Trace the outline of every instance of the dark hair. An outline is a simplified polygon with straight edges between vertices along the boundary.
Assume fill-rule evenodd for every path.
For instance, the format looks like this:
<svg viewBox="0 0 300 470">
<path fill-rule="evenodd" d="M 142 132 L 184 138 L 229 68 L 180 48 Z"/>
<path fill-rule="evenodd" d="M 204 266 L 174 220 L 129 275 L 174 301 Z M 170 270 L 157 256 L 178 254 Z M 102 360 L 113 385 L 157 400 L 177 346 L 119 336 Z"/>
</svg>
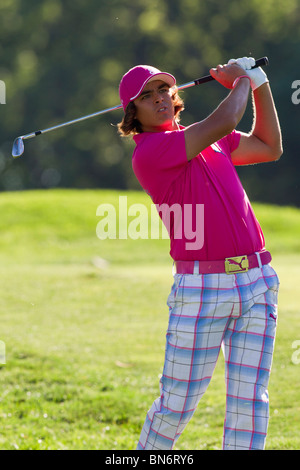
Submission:
<svg viewBox="0 0 300 470">
<path fill-rule="evenodd" d="M 134 103 L 130 102 L 127 107 L 124 116 L 122 120 L 118 125 L 118 130 L 122 137 L 139 134 L 143 132 L 142 127 L 139 121 L 135 117 L 136 111 L 136 107 Z M 184 104 L 183 100 L 179 97 L 177 88 L 174 88 L 174 92 L 172 96 L 174 103 L 174 110 L 176 122 L 179 123 L 180 121 L 180 112 L 184 110 Z"/>
</svg>

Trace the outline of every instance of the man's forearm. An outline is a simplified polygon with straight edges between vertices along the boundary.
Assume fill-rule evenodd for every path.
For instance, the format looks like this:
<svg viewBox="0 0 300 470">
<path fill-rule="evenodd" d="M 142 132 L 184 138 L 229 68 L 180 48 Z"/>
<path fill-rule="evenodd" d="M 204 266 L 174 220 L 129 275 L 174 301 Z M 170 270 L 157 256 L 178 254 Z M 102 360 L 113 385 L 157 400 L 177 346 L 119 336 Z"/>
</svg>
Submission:
<svg viewBox="0 0 300 470">
<path fill-rule="evenodd" d="M 234 89 L 232 89 L 230 93 L 219 106 L 218 109 L 221 115 L 222 119 L 226 121 L 231 123 L 232 131 L 238 124 L 242 118 L 245 112 L 247 106 L 249 93 L 249 79 L 241 79 Z"/>
<path fill-rule="evenodd" d="M 253 92 L 254 118 L 253 126 L 251 132 L 251 134 L 258 138 L 277 154 L 277 153 L 281 155 L 282 151 L 282 140 L 280 126 L 269 83 L 265 83 Z"/>
<path fill-rule="evenodd" d="M 250 87 L 248 79 L 241 79 L 239 83 L 236 86 L 213 112 L 203 121 L 193 124 L 185 129 L 185 138 L 187 159 L 190 160 L 199 154 L 201 151 L 231 132 L 232 132 L 240 121 L 245 111 L 248 100 L 249 87 Z"/>
</svg>

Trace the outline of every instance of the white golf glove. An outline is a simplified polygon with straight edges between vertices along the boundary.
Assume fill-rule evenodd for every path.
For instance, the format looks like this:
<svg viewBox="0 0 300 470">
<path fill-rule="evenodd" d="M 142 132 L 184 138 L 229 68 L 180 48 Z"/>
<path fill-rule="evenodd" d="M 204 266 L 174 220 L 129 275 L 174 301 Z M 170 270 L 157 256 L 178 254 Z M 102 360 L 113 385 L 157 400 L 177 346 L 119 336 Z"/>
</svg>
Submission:
<svg viewBox="0 0 300 470">
<path fill-rule="evenodd" d="M 267 76 L 260 66 L 256 68 L 252 69 L 250 68 L 255 65 L 255 61 L 253 57 L 242 57 L 244 58 L 232 59 L 228 60 L 228 64 L 236 63 L 246 71 L 249 76 L 251 80 L 251 87 L 253 91 L 265 83 L 269 82 Z"/>
</svg>

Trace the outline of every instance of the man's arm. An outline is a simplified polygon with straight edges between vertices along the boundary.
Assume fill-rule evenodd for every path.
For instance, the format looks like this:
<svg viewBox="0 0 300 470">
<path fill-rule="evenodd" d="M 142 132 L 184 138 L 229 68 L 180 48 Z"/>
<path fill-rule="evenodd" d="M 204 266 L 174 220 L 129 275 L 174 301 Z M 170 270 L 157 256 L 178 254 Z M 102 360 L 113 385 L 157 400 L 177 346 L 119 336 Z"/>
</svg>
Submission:
<svg viewBox="0 0 300 470">
<path fill-rule="evenodd" d="M 185 136 L 185 140 L 187 159 L 190 160 L 196 156 L 207 147 L 233 131 L 241 119 L 245 111 L 248 102 L 248 98 L 250 87 L 250 80 L 247 78 L 241 78 L 225 99 L 212 114 L 202 121 L 194 124 L 186 128 L 184 132 Z M 246 75 L 245 71 L 238 65 L 234 64 L 219 66 L 215 69 L 210 70 L 211 75 L 224 86 L 231 89 L 235 79 L 240 76 Z"/>
<path fill-rule="evenodd" d="M 283 151 L 282 144 L 281 132 L 278 118 L 269 83 L 265 83 L 253 92 L 254 120 L 252 130 L 249 134 L 243 133 L 242 134 L 238 148 L 231 154 L 234 165 L 243 165 L 274 161 L 279 159 Z"/>
</svg>

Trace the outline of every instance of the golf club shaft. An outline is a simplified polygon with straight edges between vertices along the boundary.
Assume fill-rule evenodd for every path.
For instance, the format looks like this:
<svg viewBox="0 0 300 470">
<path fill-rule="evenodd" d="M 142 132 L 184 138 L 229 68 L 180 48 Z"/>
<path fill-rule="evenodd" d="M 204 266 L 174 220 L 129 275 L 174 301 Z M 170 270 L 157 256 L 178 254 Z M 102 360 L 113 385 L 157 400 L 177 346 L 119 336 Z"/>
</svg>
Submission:
<svg viewBox="0 0 300 470">
<path fill-rule="evenodd" d="M 113 107 L 109 108 L 75 119 L 69 121 L 64 123 L 41 130 L 22 136 L 23 139 L 28 139 L 44 133 L 48 132 L 70 125 L 101 115 L 110 112 L 114 110 L 121 109 L 123 105 L 118 105 Z M 182 90 L 189 87 L 209 82 L 215 80 L 211 75 L 207 75 L 190 82 L 186 83 L 182 85 L 178 86 L 178 90 Z M 256 61 L 254 68 L 267 65 L 268 61 L 267 56 L 257 60 Z"/>
<path fill-rule="evenodd" d="M 41 130 L 33 132 L 29 134 L 22 136 L 23 140 L 32 138 L 38 135 L 46 133 L 66 126 L 77 123 L 102 114 L 118 109 L 122 108 L 121 104 L 113 107 L 84 116 L 76 119 L 71 120 L 67 122 Z"/>
<path fill-rule="evenodd" d="M 15 158 L 19 156 L 24 152 L 22 140 L 30 139 L 37 136 L 57 129 L 77 123 L 112 111 L 114 110 L 121 109 L 122 105 L 120 104 L 85 116 L 62 123 L 54 126 L 33 132 L 19 137 L 15 140 L 12 153 Z M 207 75 L 192 81 L 178 86 L 178 90 L 182 90 L 193 86 L 209 82 L 215 80 L 211 75 Z M 266 66 L 269 62 L 267 57 L 263 57 L 257 60 L 256 60 L 254 68 L 261 66 Z"/>
</svg>

